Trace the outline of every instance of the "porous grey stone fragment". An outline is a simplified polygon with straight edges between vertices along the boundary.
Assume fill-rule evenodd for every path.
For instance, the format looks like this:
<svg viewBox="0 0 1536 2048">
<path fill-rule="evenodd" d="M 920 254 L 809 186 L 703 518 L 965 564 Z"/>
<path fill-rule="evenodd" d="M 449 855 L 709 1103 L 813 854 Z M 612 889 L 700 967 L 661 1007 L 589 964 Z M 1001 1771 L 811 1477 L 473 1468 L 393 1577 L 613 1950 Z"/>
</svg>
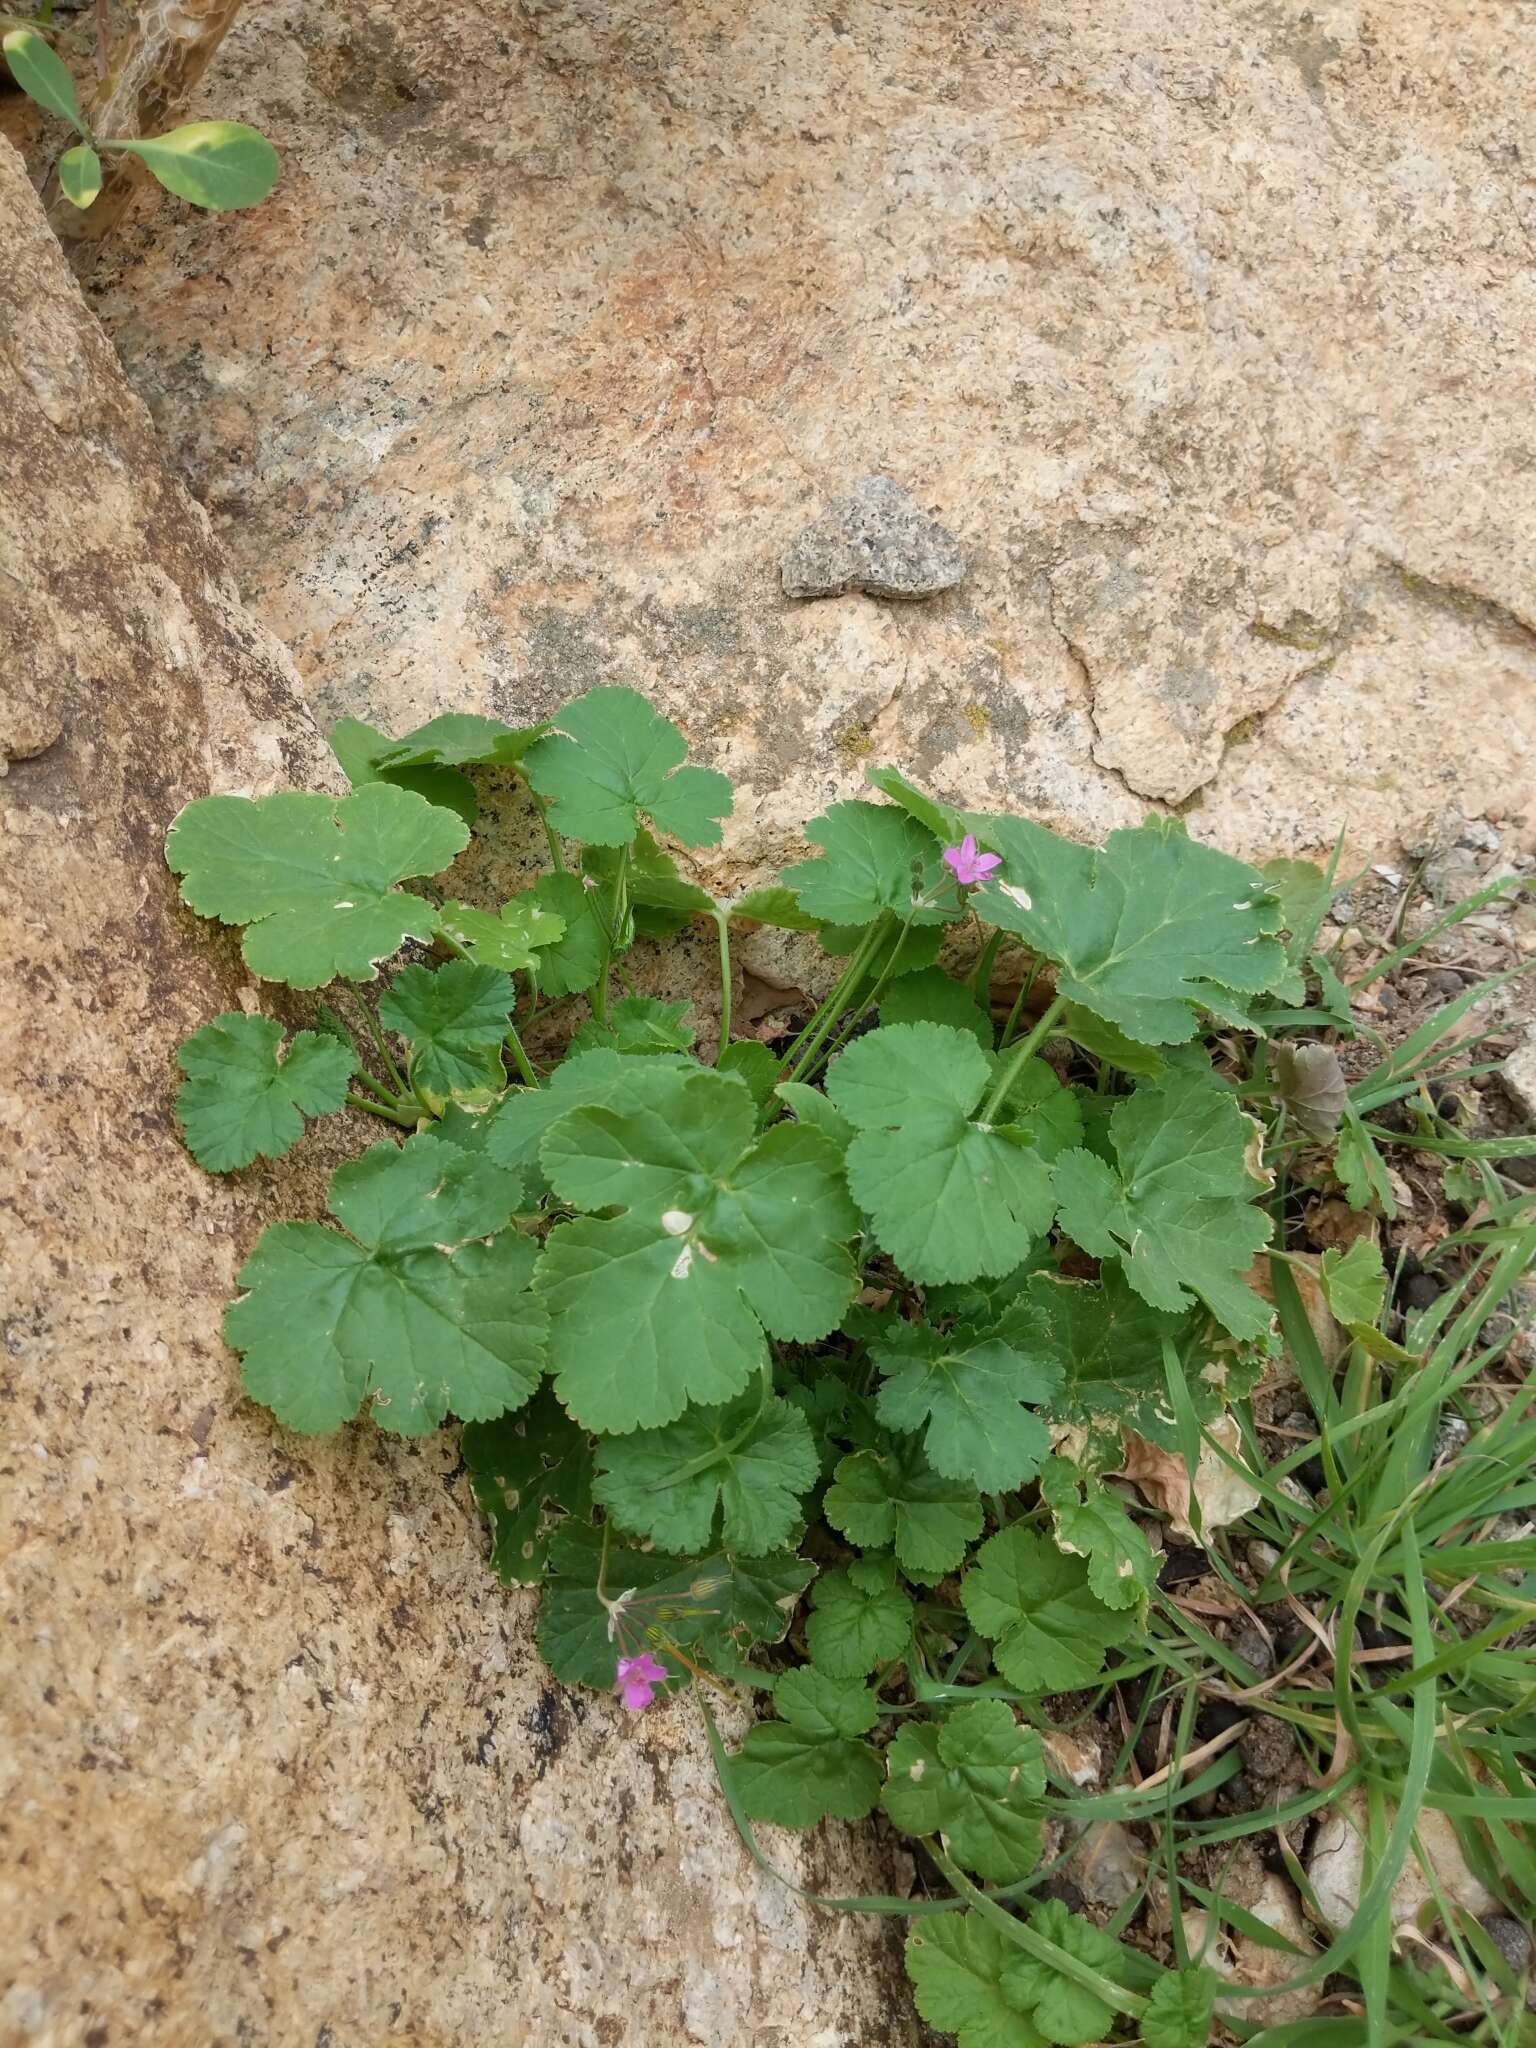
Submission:
<svg viewBox="0 0 1536 2048">
<path fill-rule="evenodd" d="M 953 587 L 965 577 L 968 557 L 955 536 L 922 509 L 907 490 L 892 479 L 878 475 L 861 478 L 847 494 L 834 499 L 820 517 L 797 536 L 781 559 L 781 577 L 785 594 L 798 599 L 837 596 L 856 591 L 883 598 L 918 601 Z"/>
</svg>

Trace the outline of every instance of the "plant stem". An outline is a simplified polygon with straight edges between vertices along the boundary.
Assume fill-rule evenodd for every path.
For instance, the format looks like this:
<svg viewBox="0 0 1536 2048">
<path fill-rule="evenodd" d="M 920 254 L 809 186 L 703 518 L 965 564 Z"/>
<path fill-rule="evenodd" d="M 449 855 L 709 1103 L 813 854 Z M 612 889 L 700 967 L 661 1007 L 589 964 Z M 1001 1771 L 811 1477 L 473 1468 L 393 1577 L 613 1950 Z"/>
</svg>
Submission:
<svg viewBox="0 0 1536 2048">
<path fill-rule="evenodd" d="M 393 1109 L 362 1095 L 349 1091 L 345 1099 L 349 1105 L 393 1123 L 402 1128 L 414 1130 L 419 1122 L 419 1113 L 411 1114 L 402 1109 Z"/>
<path fill-rule="evenodd" d="M 788 1078 L 799 1079 L 804 1069 L 812 1060 L 842 1012 L 864 974 L 872 954 L 889 929 L 890 913 L 882 913 L 858 945 L 847 968 L 829 997 L 821 1004 L 791 1046 L 785 1056 L 785 1064 L 795 1063 Z"/>
<path fill-rule="evenodd" d="M 979 1005 L 990 1012 L 990 987 L 993 970 L 1003 935 L 1000 930 L 994 930 L 984 945 L 972 977 L 972 992 Z"/>
<path fill-rule="evenodd" d="M 621 849 L 616 868 L 610 912 L 607 918 L 599 917 L 604 937 L 604 956 L 601 971 L 591 993 L 591 1002 L 594 1019 L 601 1025 L 607 1022 L 608 979 L 619 935 L 623 930 L 627 910 L 626 888 L 631 849 L 627 844 Z"/>
<path fill-rule="evenodd" d="M 374 1046 L 381 1059 L 390 1082 L 402 1100 L 408 1098 L 411 1092 L 405 1079 L 389 1050 L 386 1040 L 367 1001 L 356 984 L 348 984 Z"/>
<path fill-rule="evenodd" d="M 716 904 L 712 913 L 717 928 L 721 986 L 721 1009 L 716 1061 L 718 1063 L 729 1043 L 732 1018 L 732 975 L 729 936 L 729 911 Z"/>
<path fill-rule="evenodd" d="M 1024 1005 L 1038 975 L 1040 962 L 1037 957 L 1022 982 L 1017 996 L 1010 1010 L 999 1044 L 999 1049 L 1006 1049 L 1015 1030 Z"/>
<path fill-rule="evenodd" d="M 555 873 L 567 873 L 567 866 L 561 842 L 549 820 L 547 803 L 530 790 L 541 821 Z"/>
<path fill-rule="evenodd" d="M 978 1122 L 990 1122 L 1023 1065 L 1039 1045 L 1043 1043 L 1066 1008 L 1066 998 L 1057 995 L 1032 1029 L 1009 1053 L 998 1074 L 995 1084 L 978 1117 Z"/>
<path fill-rule="evenodd" d="M 524 1048 L 517 1030 L 510 1025 L 504 1041 L 525 1084 L 531 1088 L 538 1088 L 541 1084 Z"/>
<path fill-rule="evenodd" d="M 862 996 L 836 1036 L 833 1044 L 824 1056 L 818 1055 L 805 1070 L 806 1078 L 819 1066 L 828 1065 L 847 1043 L 862 1016 L 876 1007 L 892 975 L 911 926 L 913 913 L 909 912 L 902 924 L 888 955 L 867 995 Z"/>
</svg>

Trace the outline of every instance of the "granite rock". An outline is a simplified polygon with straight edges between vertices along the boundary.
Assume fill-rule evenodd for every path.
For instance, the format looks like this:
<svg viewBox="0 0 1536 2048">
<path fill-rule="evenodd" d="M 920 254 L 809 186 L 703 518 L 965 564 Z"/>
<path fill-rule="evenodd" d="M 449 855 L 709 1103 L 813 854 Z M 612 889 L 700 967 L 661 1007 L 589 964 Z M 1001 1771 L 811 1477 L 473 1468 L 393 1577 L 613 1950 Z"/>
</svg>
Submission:
<svg viewBox="0 0 1536 2048">
<path fill-rule="evenodd" d="M 780 565 L 783 590 L 790 598 L 826 598 L 858 592 L 877 598 L 918 601 L 958 585 L 966 571 L 966 554 L 954 535 L 922 511 L 909 492 L 890 478 L 874 476 L 860 479 L 848 493 L 833 500 L 820 517 L 799 533 L 786 550 Z"/>
<path fill-rule="evenodd" d="M 815 1913 L 749 1862 L 719 1794 L 696 1708 L 684 1700 L 633 1721 L 612 1700 L 556 1685 L 537 1659 L 529 1597 L 496 1586 L 451 1432 L 410 1445 L 362 1426 L 325 1440 L 290 1436 L 242 1397 L 219 1317 L 258 1230 L 275 1216 L 320 1214 L 328 1169 L 370 1134 L 327 1119 L 284 1161 L 216 1180 L 196 1170 L 174 1132 L 175 1045 L 211 1015 L 258 999 L 233 943 L 182 908 L 160 854 L 165 825 L 183 802 L 211 790 L 323 785 L 332 773 L 283 651 L 241 605 L 205 516 L 166 467 L 148 418 L 74 287 L 15 154 L 0 141 L 0 610 L 9 772 L 0 784 L 0 1351 L 0 1547 L 5 1677 L 0 1689 L 0 2038 L 11 2048 L 209 2048 L 209 2043 L 535 2043 L 551 2048 L 828 2041 L 856 2048 L 914 2039 L 893 1924 Z M 834 1894 L 891 1888 L 868 1831 L 829 1829 L 812 1839 L 765 1835 L 787 1877 Z"/>
</svg>

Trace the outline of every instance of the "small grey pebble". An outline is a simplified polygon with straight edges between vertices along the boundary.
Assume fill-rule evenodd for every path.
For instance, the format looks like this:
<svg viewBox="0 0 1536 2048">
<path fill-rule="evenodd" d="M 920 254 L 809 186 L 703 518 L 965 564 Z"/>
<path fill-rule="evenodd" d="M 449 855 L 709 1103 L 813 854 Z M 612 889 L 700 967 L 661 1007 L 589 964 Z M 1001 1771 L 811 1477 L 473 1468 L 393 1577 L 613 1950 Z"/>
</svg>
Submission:
<svg viewBox="0 0 1536 2048">
<path fill-rule="evenodd" d="M 1430 989 L 1437 994 L 1449 997 L 1459 994 L 1465 985 L 1465 977 L 1458 971 L 1447 968 L 1439 968 L 1430 973 L 1427 978 Z"/>
<path fill-rule="evenodd" d="M 919 600 L 951 588 L 964 578 L 968 565 L 966 553 L 954 535 L 923 510 L 908 491 L 888 477 L 872 476 L 860 479 L 847 494 L 831 501 L 819 518 L 796 535 L 781 559 L 781 582 L 786 595 L 795 598 L 831 597 L 855 591 L 886 599 Z"/>
<path fill-rule="evenodd" d="M 1432 1457 L 1435 1462 L 1452 1457 L 1467 1443 L 1472 1432 L 1472 1425 L 1463 1417 L 1452 1413 L 1441 1417 L 1437 1425 L 1433 1442 Z"/>
<path fill-rule="evenodd" d="M 1482 1928 L 1514 1974 L 1522 1975 L 1532 1966 L 1533 1942 L 1531 1931 L 1519 1921 L 1509 1916 L 1495 1913 L 1483 1917 L 1480 1922 Z"/>
<path fill-rule="evenodd" d="M 1229 1638 L 1229 1648 L 1255 1671 L 1259 1679 L 1267 1678 L 1274 1671 L 1274 1654 L 1272 1646 L 1265 1636 L 1252 1622 L 1244 1621 L 1238 1625 Z"/>
</svg>

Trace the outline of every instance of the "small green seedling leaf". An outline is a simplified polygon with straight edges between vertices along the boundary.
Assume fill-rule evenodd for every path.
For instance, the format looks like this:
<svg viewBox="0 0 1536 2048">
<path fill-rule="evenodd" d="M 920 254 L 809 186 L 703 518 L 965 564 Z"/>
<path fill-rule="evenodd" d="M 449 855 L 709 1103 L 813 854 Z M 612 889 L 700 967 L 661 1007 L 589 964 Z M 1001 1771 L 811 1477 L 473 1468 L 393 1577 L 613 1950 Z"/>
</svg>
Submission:
<svg viewBox="0 0 1536 2048">
<path fill-rule="evenodd" d="M 506 1080 L 499 1050 L 508 1032 L 515 991 L 508 974 L 490 966 L 455 960 L 436 970 L 414 965 L 401 971 L 379 1002 L 379 1023 L 410 1042 L 409 1080 L 424 1103 L 436 1114 L 450 1098 L 469 1107 L 486 1107 L 502 1092 Z"/>
<path fill-rule="evenodd" d="M 1323 1253 L 1319 1275 L 1322 1290 L 1332 1314 L 1345 1328 L 1374 1327 L 1379 1320 L 1385 1301 L 1387 1278 L 1378 1246 L 1368 1238 L 1357 1238 L 1344 1253 L 1332 1248 Z"/>
<path fill-rule="evenodd" d="M 83 133 L 84 123 L 74 83 L 69 71 L 44 39 L 27 29 L 16 29 L 6 34 L 0 44 L 13 78 L 27 96 Z"/>
<path fill-rule="evenodd" d="M 939 1723 L 907 1722 L 900 1729 L 887 1755 L 888 1775 L 882 1802 L 890 1819 L 904 1832 L 916 1835 L 942 1835 L 954 1860 L 992 1882 L 1012 1883 L 1027 1875 L 1039 1859 L 1045 1771 L 1041 1742 L 1035 1730 L 1019 1726 L 1006 1702 L 986 1699 L 961 1706 Z"/>
<path fill-rule="evenodd" d="M 1395 1220 L 1397 1209 L 1387 1169 L 1375 1142 L 1365 1127 L 1357 1111 L 1346 1105 L 1334 1155 L 1334 1170 L 1342 1185 L 1349 1207 L 1361 1211 L 1376 1206 L 1388 1220 Z"/>
<path fill-rule="evenodd" d="M 226 1172 L 248 1166 L 258 1157 L 281 1158 L 303 1133 L 305 1115 L 316 1116 L 342 1109 L 356 1065 L 352 1052 L 326 1033 L 306 1031 L 296 1034 L 282 1057 L 283 1025 L 262 1016 L 235 1012 L 222 1014 L 183 1042 L 177 1061 L 187 1078 L 178 1094 L 176 1108 L 190 1152 L 207 1171 Z"/>
<path fill-rule="evenodd" d="M 552 1358 L 562 1400 L 586 1426 L 615 1434 L 669 1423 L 691 1401 L 720 1402 L 740 1392 L 763 1354 L 764 1334 L 809 1343 L 836 1326 L 856 1288 L 856 1274 L 846 1246 L 858 1219 L 842 1188 L 835 1147 L 817 1131 L 781 1124 L 755 1138 L 756 1106 L 742 1082 L 707 1069 L 680 1067 L 664 1057 L 628 1061 L 624 1077 L 601 1076 L 608 1106 L 573 1108 L 550 1127 L 539 1152 L 543 1170 L 561 1199 L 589 1214 L 550 1233 L 536 1284 L 552 1316 Z"/>
<path fill-rule="evenodd" d="M 773 1098 L 778 1075 L 782 1070 L 781 1062 L 768 1046 L 756 1040 L 742 1040 L 723 1046 L 717 1060 L 717 1071 L 735 1076 L 747 1087 L 761 1116 Z"/>
<path fill-rule="evenodd" d="M 754 922 L 782 929 L 812 933 L 820 931 L 823 920 L 803 908 L 793 890 L 781 885 L 771 885 L 749 892 L 729 906 L 731 922 Z"/>
<path fill-rule="evenodd" d="M 1287 968 L 1284 950 L 1273 936 L 1282 920 L 1282 909 L 1255 869 L 1189 838 L 1178 820 L 1155 817 L 1139 828 L 1112 833 L 1101 850 L 1084 847 L 1024 820 L 975 816 L 964 821 L 980 841 L 1003 856 L 1003 866 L 975 894 L 972 906 L 982 918 L 1020 937 L 1057 965 L 1057 992 L 1146 1044 L 1179 1043 L 1194 1036 L 1202 1007 L 1223 1013 L 1234 997 L 1270 989 Z"/>
<path fill-rule="evenodd" d="M 862 1678 L 879 1666 L 904 1656 L 910 1643 L 913 1613 L 911 1601 L 898 1585 L 894 1560 L 866 1556 L 819 1578 L 813 1597 L 813 1608 L 806 1622 L 806 1638 L 815 1665 L 833 1677 Z"/>
<path fill-rule="evenodd" d="M 1041 1959 L 1017 1952 L 1003 1972 L 1002 1983 L 1009 1996 L 1030 2010 L 1040 2034 L 1060 2048 L 1077 2048 L 1106 2039 L 1114 2024 L 1115 2008 L 1087 1986 Z M 1028 1921 L 1033 1930 L 1115 1986 L 1120 1983 L 1121 1953 L 1115 1938 L 1053 1899 L 1035 1908 Z"/>
<path fill-rule="evenodd" d="M 602 971 L 605 953 L 605 937 L 594 904 L 594 895 L 578 876 L 567 872 L 545 875 L 529 889 L 514 897 L 501 913 L 536 911 L 561 918 L 565 930 L 554 942 L 541 941 L 537 966 L 540 990 L 552 999 L 590 990 Z"/>
<path fill-rule="evenodd" d="M 227 924 L 247 926 L 241 952 L 253 974 L 299 988 L 315 988 L 338 976 L 360 981 L 372 978 L 378 961 L 395 952 L 406 937 L 428 938 L 437 918 L 431 904 L 394 886 L 404 879 L 441 872 L 468 843 L 469 831 L 460 819 L 410 791 L 370 782 L 343 799 L 292 791 L 257 799 L 221 795 L 195 801 L 182 810 L 168 832 L 166 854 L 171 869 L 183 877 L 180 895 L 194 911 Z"/>
<path fill-rule="evenodd" d="M 1108 1124 L 1119 1172 L 1082 1148 L 1062 1154 L 1055 1162 L 1055 1189 L 1061 1226 L 1084 1251 L 1097 1258 L 1119 1257 L 1130 1285 L 1153 1306 L 1168 1312 L 1183 1311 L 1197 1295 L 1232 1335 L 1249 1340 L 1265 1334 L 1272 1312 L 1241 1277 L 1271 1234 L 1271 1221 L 1253 1199 L 1271 1183 L 1259 1160 L 1260 1132 L 1229 1090 L 1209 1071 L 1181 1069 L 1142 1087 L 1116 1107 Z"/>
<path fill-rule="evenodd" d="M 252 206 L 264 200 L 275 186 L 280 170 L 279 156 L 269 141 L 255 129 L 240 123 L 214 120 L 190 123 L 154 138 L 104 140 L 101 146 L 136 156 L 143 161 L 160 184 L 176 196 L 209 210 L 231 210 Z"/>
<path fill-rule="evenodd" d="M 838 926 L 865 927 L 887 910 L 918 925 L 935 925 L 955 919 L 961 910 L 952 890 L 947 905 L 929 904 L 922 899 L 943 884 L 947 875 L 934 840 L 900 810 L 855 800 L 835 804 L 805 827 L 805 837 L 824 851 L 817 857 L 784 870 L 783 884 L 796 895 L 801 911 Z"/>
<path fill-rule="evenodd" d="M 556 946 L 566 933 L 564 918 L 539 906 L 530 894 L 523 894 L 506 903 L 499 913 L 491 913 L 454 901 L 445 902 L 437 916 L 437 930 L 481 965 L 512 973 L 519 971 L 543 972 L 545 949 Z"/>
<path fill-rule="evenodd" d="M 809 1666 L 783 1673 L 774 1686 L 774 1703 L 779 1719 L 755 1723 L 731 1765 L 732 1780 L 748 1817 L 797 1828 L 809 1827 L 830 1816 L 845 1820 L 859 1820 L 872 1811 L 880 1796 L 881 1772 L 878 1755 L 859 1738 L 875 1726 L 879 1711 L 873 1691 L 856 1679 L 837 1679 Z"/>
<path fill-rule="evenodd" d="M 99 156 L 89 144 L 80 143 L 65 151 L 59 159 L 58 170 L 61 190 L 70 203 L 81 209 L 88 208 L 99 194 L 102 186 L 102 166 Z"/>
<path fill-rule="evenodd" d="M 908 1937 L 904 1956 L 918 2012 L 929 2025 L 956 2036 L 958 2048 L 1050 2048 L 1050 2044 L 1004 1988 L 1004 1972 L 1019 1952 L 1003 1932 L 975 1911 L 938 1913 L 919 1920 Z"/>
<path fill-rule="evenodd" d="M 1155 1982 L 1141 2018 L 1143 2048 L 1206 2048 L 1211 2038 L 1218 1981 L 1210 1969 L 1188 1968 L 1167 1972 Z"/>
<path fill-rule="evenodd" d="M 568 1418 L 548 1386 L 544 1384 L 522 1410 L 489 1421 L 465 1424 L 460 1443 L 474 1494 L 491 1527 L 491 1569 L 503 1584 L 537 1583 L 543 1577 L 548 1545 L 548 1526 L 555 1513 L 584 1518 L 590 1514 L 592 1461 L 590 1438 Z"/>
<path fill-rule="evenodd" d="M 880 1421 L 891 1430 L 923 1431 L 927 1460 L 937 1472 L 985 1492 L 1010 1491 L 1037 1475 L 1050 1450 L 1050 1431 L 1031 1405 L 1049 1404 L 1060 1383 L 1059 1369 L 1004 1337 L 963 1324 L 946 1331 L 896 1320 L 870 1345 L 870 1354 L 885 1377 L 876 1402 Z"/>
<path fill-rule="evenodd" d="M 994 1660 L 1001 1675 L 1025 1692 L 1042 1694 L 1088 1685 L 1102 1670 L 1107 1650 L 1126 1639 L 1137 1625 L 1132 1611 L 1107 1609 L 1091 1590 L 1085 1561 L 1065 1555 L 1047 1539 L 1012 1523 L 982 1545 L 962 1584 L 962 1604 L 974 1628 L 994 1643 Z"/>
<path fill-rule="evenodd" d="M 651 997 L 624 997 L 609 1006 L 606 1019 L 600 1023 L 594 1018 L 584 1023 L 571 1039 L 568 1054 L 578 1054 L 604 1047 L 629 1057 L 688 1052 L 697 1036 L 692 1025 L 684 1021 L 690 1008 L 688 1001 L 666 1002 Z"/>
<path fill-rule="evenodd" d="M 835 1107 L 858 1131 L 847 1152 L 848 1187 L 871 1219 L 876 1240 L 912 1278 L 929 1284 L 1007 1273 L 1023 1261 L 1033 1240 L 1049 1231 L 1055 1211 L 1050 1164 L 1031 1130 L 1011 1124 L 977 1120 L 975 1114 L 993 1082 L 993 1063 L 971 1035 L 950 1026 L 924 1023 L 884 1027 L 858 1040 L 832 1063 L 826 1089 Z"/>
<path fill-rule="evenodd" d="M 721 837 L 721 822 L 731 811 L 729 779 L 717 772 L 686 763 L 687 745 L 680 731 L 633 690 L 605 686 L 587 693 L 557 715 L 554 733 L 540 739 L 524 757 L 525 771 L 534 790 L 549 803 L 551 823 L 566 836 L 606 847 L 621 847 L 635 837 L 643 815 L 659 831 L 691 846 L 716 845 Z"/>
<path fill-rule="evenodd" d="M 1327 874 L 1313 862 L 1279 857 L 1266 863 L 1261 871 L 1265 884 L 1280 903 L 1288 970 L 1272 987 L 1279 1001 L 1297 1008 L 1306 1002 L 1305 966 L 1315 947 L 1318 931 L 1332 901 L 1335 889 Z"/>
<path fill-rule="evenodd" d="M 399 1147 L 386 1140 L 335 1171 L 330 1184 L 330 1208 L 342 1230 L 302 1222 L 268 1226 L 239 1275 L 244 1292 L 225 1313 L 226 1340 L 244 1355 L 245 1389 L 296 1431 L 321 1432 L 338 1428 L 368 1399 L 381 1428 L 407 1435 L 425 1434 L 452 1412 L 467 1421 L 490 1419 L 526 1402 L 544 1370 L 546 1314 L 528 1289 L 536 1251 L 529 1240 L 503 1228 L 521 1192 L 516 1179 L 478 1155 L 424 1134 Z"/>
<path fill-rule="evenodd" d="M 603 1440 L 598 1453 L 600 1472 L 593 1493 L 621 1527 L 670 1552 L 699 1552 L 709 1547 L 720 1519 L 719 1539 L 725 1548 L 761 1556 L 788 1545 L 800 1521 L 800 1498 L 818 1478 L 819 1463 L 807 1421 L 799 1411 L 777 1397 L 765 1401 L 751 1390 L 736 1401 L 713 1407 L 695 1407 L 667 1426 Z"/>
<path fill-rule="evenodd" d="M 981 1534 L 984 1518 L 978 1493 L 968 1482 L 944 1477 L 930 1467 L 910 1438 L 881 1450 L 858 1451 L 841 1458 L 823 1503 L 827 1520 L 861 1548 L 894 1549 L 898 1561 L 912 1577 L 933 1581 L 959 1566 L 970 1543 Z"/>
<path fill-rule="evenodd" d="M 1060 1456 L 1049 1462 L 1041 1483 L 1042 1496 L 1052 1511 L 1057 1548 L 1086 1561 L 1090 1589 L 1107 1608 L 1143 1609 L 1156 1582 L 1160 1560 L 1120 1500 L 1093 1477 Z"/>
<path fill-rule="evenodd" d="M 674 859 L 645 831 L 639 831 L 627 851 L 603 846 L 588 847 L 583 853 L 582 870 L 611 895 L 618 876 L 619 862 L 624 861 L 624 894 L 634 917 L 637 930 L 648 937 L 668 936 L 681 929 L 693 916 L 713 914 L 715 900 L 703 889 L 683 877 Z"/>
</svg>

